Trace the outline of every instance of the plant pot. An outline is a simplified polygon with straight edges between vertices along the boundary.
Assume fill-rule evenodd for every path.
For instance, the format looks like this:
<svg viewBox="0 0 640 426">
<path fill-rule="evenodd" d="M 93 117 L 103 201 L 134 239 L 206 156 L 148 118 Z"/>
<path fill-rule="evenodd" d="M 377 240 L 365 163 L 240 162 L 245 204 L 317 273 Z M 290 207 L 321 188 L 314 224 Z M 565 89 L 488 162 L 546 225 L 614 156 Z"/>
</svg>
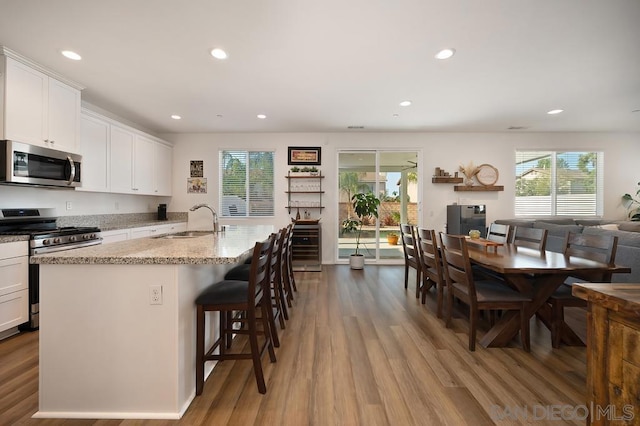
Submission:
<svg viewBox="0 0 640 426">
<path fill-rule="evenodd" d="M 360 270 L 364 268 L 365 259 L 364 255 L 358 254 L 351 254 L 349 260 L 350 265 L 351 269 Z"/>
<path fill-rule="evenodd" d="M 399 240 L 399 236 L 397 235 L 387 235 L 387 240 L 388 244 L 393 245 L 397 245 Z"/>
</svg>

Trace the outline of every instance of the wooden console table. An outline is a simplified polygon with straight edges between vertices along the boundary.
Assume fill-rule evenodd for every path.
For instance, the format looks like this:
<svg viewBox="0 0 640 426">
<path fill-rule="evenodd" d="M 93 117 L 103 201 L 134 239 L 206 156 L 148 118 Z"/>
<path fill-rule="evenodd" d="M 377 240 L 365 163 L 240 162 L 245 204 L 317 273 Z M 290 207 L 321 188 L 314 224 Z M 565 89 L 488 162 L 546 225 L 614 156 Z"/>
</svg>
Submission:
<svg viewBox="0 0 640 426">
<path fill-rule="evenodd" d="M 587 360 L 587 405 L 593 408 L 586 424 L 598 425 L 619 424 L 637 424 L 640 420 L 640 284 L 581 284 L 573 285 L 572 295 L 588 301 Z"/>
</svg>

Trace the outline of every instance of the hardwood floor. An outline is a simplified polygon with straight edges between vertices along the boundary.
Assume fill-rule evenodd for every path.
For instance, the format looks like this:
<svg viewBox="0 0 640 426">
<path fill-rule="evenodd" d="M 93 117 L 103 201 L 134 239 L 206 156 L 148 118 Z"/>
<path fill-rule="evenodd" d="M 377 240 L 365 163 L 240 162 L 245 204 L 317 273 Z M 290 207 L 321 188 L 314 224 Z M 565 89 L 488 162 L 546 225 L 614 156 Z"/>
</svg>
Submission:
<svg viewBox="0 0 640 426">
<path fill-rule="evenodd" d="M 534 319 L 531 324 L 531 353 L 524 352 L 516 340 L 509 348 L 485 349 L 478 345 L 475 353 L 467 350 L 467 322 L 462 314 L 455 315 L 452 329 L 447 329 L 435 315 L 435 291 L 427 297 L 427 305 L 421 305 L 412 286 L 404 290 L 402 266 L 366 266 L 365 271 L 351 271 L 347 265 L 323 266 L 323 272 L 296 272 L 298 291 L 286 330 L 280 331 L 281 347 L 276 349 L 277 363 L 269 364 L 267 355 L 263 359 L 268 390 L 266 396 L 258 393 L 250 361 L 226 361 L 219 364 L 206 382 L 203 395 L 195 399 L 180 421 L 30 419 L 37 410 L 38 354 L 37 332 L 19 335 L 0 342 L 0 425 L 179 425 L 401 425 L 584 424 L 584 420 L 571 422 L 530 419 L 534 413 L 544 418 L 546 406 L 559 404 L 575 407 L 585 403 L 586 354 L 584 347 L 565 347 L 552 350 L 549 331 Z M 586 314 L 574 307 L 566 319 L 582 338 L 586 333 Z M 529 418 L 521 412 L 527 407 Z M 480 324 L 479 339 L 484 327 Z"/>
</svg>

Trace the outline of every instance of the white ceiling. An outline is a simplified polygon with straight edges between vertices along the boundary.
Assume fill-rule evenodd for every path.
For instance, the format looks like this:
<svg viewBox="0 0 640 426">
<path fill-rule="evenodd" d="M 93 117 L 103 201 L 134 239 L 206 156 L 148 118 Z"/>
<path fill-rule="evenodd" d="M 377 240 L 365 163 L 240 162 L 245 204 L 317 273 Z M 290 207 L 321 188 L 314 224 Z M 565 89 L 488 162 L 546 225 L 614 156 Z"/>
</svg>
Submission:
<svg viewBox="0 0 640 426">
<path fill-rule="evenodd" d="M 506 131 L 509 126 L 524 126 L 526 131 L 640 131 L 640 99 L 640 0 L 281 0 L 55 0 L 0 0 L 0 44 L 5 46 L 85 86 L 82 99 L 159 133 L 172 132 L 324 132 L 347 131 L 348 126 L 364 126 L 364 131 Z M 447 61 L 436 61 L 433 54 L 445 47 L 455 47 L 457 54 Z M 214 47 L 224 48 L 230 56 L 226 61 L 215 60 L 208 52 Z M 82 54 L 81 62 L 70 61 L 59 54 L 66 48 Z M 566 112 L 550 117 L 547 110 L 562 108 Z M 411 99 L 411 107 L 399 107 L 400 100 Z M 170 120 L 171 113 L 183 116 L 181 121 Z M 268 115 L 266 121 L 255 118 L 260 113 Z"/>
</svg>

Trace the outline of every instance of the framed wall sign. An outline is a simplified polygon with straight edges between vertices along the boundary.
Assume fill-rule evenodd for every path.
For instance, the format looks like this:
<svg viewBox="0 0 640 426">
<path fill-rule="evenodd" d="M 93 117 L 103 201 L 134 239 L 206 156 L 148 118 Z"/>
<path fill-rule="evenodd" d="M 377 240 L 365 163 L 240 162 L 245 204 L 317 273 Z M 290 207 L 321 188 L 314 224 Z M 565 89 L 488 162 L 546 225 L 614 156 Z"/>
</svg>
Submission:
<svg viewBox="0 0 640 426">
<path fill-rule="evenodd" d="M 190 163 L 190 177 L 194 178 L 197 177 L 203 177 L 203 160 L 191 160 Z"/>
<path fill-rule="evenodd" d="M 288 165 L 321 165 L 321 147 L 288 147 Z"/>
</svg>

